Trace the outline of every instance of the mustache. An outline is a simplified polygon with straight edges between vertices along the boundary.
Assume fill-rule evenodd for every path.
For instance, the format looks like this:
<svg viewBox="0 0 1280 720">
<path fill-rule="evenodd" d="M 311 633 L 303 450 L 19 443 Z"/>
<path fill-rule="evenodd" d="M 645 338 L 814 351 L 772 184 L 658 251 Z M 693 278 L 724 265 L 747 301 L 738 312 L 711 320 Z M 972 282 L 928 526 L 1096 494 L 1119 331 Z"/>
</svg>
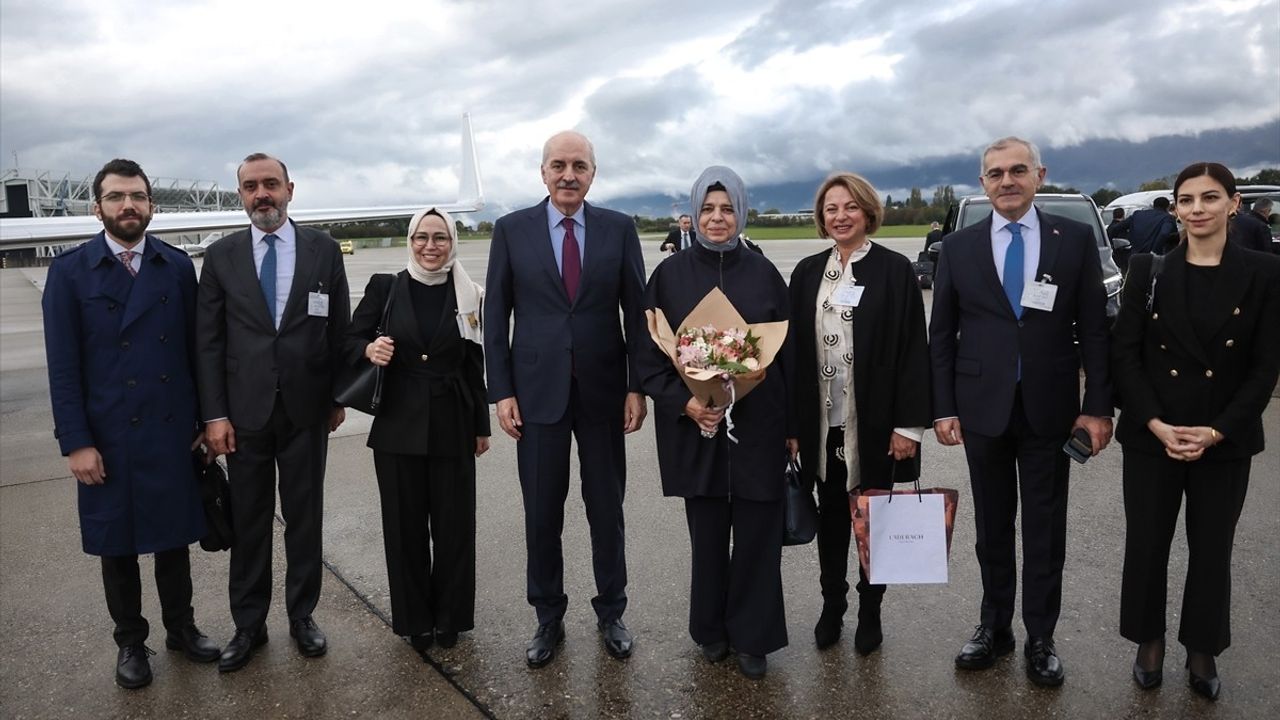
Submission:
<svg viewBox="0 0 1280 720">
<path fill-rule="evenodd" d="M 580 188 L 580 184 L 575 181 L 563 181 L 557 183 L 556 187 L 559 189 L 573 189 L 575 190 Z"/>
<path fill-rule="evenodd" d="M 255 202 L 253 208 L 255 211 L 260 209 L 267 208 L 276 208 L 275 203 L 269 199 L 265 199 Z"/>
</svg>

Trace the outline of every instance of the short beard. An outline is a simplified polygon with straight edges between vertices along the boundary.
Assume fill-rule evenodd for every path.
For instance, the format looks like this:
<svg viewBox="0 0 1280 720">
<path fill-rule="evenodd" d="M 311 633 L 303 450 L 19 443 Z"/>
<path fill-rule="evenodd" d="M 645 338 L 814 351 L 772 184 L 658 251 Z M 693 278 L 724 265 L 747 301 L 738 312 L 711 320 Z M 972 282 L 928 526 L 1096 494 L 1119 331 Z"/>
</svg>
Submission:
<svg viewBox="0 0 1280 720">
<path fill-rule="evenodd" d="M 286 217 L 282 209 L 272 206 L 264 206 L 248 212 L 252 224 L 265 232 L 271 232 L 282 226 Z"/>
<path fill-rule="evenodd" d="M 139 214 L 138 219 L 138 225 L 136 230 L 126 231 L 118 224 L 115 219 L 104 215 L 102 218 L 103 225 L 109 235 L 113 238 L 124 243 L 133 244 L 143 238 L 151 218 L 147 215 Z"/>
</svg>

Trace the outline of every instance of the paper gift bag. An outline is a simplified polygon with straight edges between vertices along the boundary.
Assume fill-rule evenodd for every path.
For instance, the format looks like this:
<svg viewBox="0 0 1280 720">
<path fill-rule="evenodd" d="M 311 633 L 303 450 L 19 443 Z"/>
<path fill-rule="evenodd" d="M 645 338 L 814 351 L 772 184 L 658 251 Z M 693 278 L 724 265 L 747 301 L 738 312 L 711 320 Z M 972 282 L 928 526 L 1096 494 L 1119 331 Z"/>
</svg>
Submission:
<svg viewBox="0 0 1280 720">
<path fill-rule="evenodd" d="M 849 496 L 860 564 L 873 584 L 947 583 L 947 564 L 958 497 L 958 490 L 943 488 L 899 491 L 871 490 Z"/>
</svg>

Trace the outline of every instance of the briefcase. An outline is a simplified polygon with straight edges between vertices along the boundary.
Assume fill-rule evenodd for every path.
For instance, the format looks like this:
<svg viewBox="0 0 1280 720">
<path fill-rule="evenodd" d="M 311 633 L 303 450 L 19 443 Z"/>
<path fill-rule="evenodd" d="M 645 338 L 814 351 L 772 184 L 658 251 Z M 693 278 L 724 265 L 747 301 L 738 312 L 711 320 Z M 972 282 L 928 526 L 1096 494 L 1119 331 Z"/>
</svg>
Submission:
<svg viewBox="0 0 1280 720">
<path fill-rule="evenodd" d="M 197 449 L 192 456 L 194 469 L 199 487 L 206 523 L 206 535 L 200 541 L 201 548 L 207 551 L 214 552 L 231 549 L 234 538 L 231 519 L 230 489 L 225 466 L 220 458 L 209 464 L 204 463 L 204 451 Z"/>
</svg>

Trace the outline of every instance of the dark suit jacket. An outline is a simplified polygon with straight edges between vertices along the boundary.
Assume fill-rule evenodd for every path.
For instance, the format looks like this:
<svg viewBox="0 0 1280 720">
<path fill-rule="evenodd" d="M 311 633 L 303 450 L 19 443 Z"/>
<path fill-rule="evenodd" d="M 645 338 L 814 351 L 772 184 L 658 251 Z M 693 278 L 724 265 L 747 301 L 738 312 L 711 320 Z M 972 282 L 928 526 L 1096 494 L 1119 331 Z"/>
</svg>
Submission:
<svg viewBox="0 0 1280 720">
<path fill-rule="evenodd" d="M 1262 417 L 1280 371 L 1280 257 L 1242 249 L 1229 241 L 1224 248 L 1216 290 L 1210 298 L 1187 298 L 1186 244 L 1181 245 L 1166 255 L 1150 312 L 1146 306 L 1150 283 L 1151 257 L 1135 256 L 1114 330 L 1111 355 L 1115 380 L 1124 404 L 1115 435 L 1127 450 L 1163 454 L 1163 446 L 1145 425 L 1153 417 L 1174 425 L 1211 426 L 1223 435 L 1223 441 L 1205 452 L 1203 459 L 1248 457 L 1264 450 Z M 1211 341 L 1202 344 L 1193 329 L 1187 303 L 1207 303 L 1213 308 L 1217 328 Z"/>
<path fill-rule="evenodd" d="M 463 340 L 456 326 L 457 306 L 451 280 L 447 287 L 445 308 L 429 346 L 423 339 L 421 321 L 415 309 L 408 283 L 413 282 L 405 270 L 396 275 L 374 274 L 370 279 L 364 295 L 354 313 L 347 337 L 348 363 L 363 362 L 365 347 L 376 337 L 389 292 L 395 295 L 387 325 L 382 333 L 395 339 L 395 351 L 384 373 L 383 404 L 373 422 L 366 445 L 377 451 L 411 455 L 473 455 L 477 436 L 490 436 L 489 415 L 484 383 L 483 350 L 478 344 Z"/>
<path fill-rule="evenodd" d="M 349 291 L 341 254 L 337 244 L 327 233 L 295 225 L 297 244 L 294 278 L 278 332 L 273 325 L 254 265 L 251 232 L 246 228 L 214 242 L 206 252 L 199 285 L 197 322 L 198 368 L 201 408 L 205 420 L 228 417 L 234 427 L 257 431 L 267 424 L 274 406 L 277 387 L 290 420 L 297 426 L 310 426 L 323 421 L 332 409 L 332 388 L 336 369 L 342 364 L 344 335 L 350 320 Z M 308 315 L 308 293 L 321 292 L 329 296 L 328 317 L 315 317 Z"/>
<path fill-rule="evenodd" d="M 1111 416 L 1105 298 L 1095 237 L 1085 224 L 1037 210 L 1040 223 L 1041 249 L 1035 280 L 1049 275 L 1058 288 L 1053 311 L 1024 310 L 1021 321 L 1015 316 L 996 272 L 991 245 L 991 217 L 947 236 L 935 274 L 929 338 L 933 372 L 933 418 L 959 417 L 962 428 L 990 436 L 1002 435 L 1010 420 L 1021 357 L 1021 384 L 1027 419 L 1037 436 L 1065 435 L 1078 415 Z M 1079 393 L 1079 374 L 1082 364 L 1086 374 L 1083 405 Z"/>
<path fill-rule="evenodd" d="M 593 416 L 612 419 L 620 413 L 627 391 L 640 392 L 639 380 L 628 358 L 635 356 L 638 341 L 649 342 L 643 311 L 644 269 L 639 240 L 631 217 L 584 203 L 586 232 L 580 283 L 574 303 L 569 302 L 552 250 L 545 199 L 539 205 L 513 212 L 496 221 L 490 248 L 485 301 L 485 354 L 488 365 L 489 401 L 515 396 L 524 421 L 542 424 L 557 423 L 564 415 L 568 404 L 571 373 L 576 376 L 584 407 Z"/>
<path fill-rule="evenodd" d="M 1272 243 L 1270 226 L 1254 212 L 1248 211 L 1242 211 L 1233 219 L 1229 231 L 1229 238 L 1238 243 L 1244 248 L 1269 254 L 1272 253 Z"/>
<path fill-rule="evenodd" d="M 660 250 L 666 251 L 669 245 L 677 251 L 682 249 L 681 242 L 682 232 L 678 228 L 670 231 L 660 245 Z M 696 232 L 691 228 L 689 232 L 691 245 L 696 241 Z"/>
<path fill-rule="evenodd" d="M 854 369 L 853 388 L 858 420 L 859 461 L 865 488 L 891 486 L 890 475 L 898 482 L 910 482 L 918 476 L 918 459 L 907 459 L 895 465 L 886 452 L 894 427 L 930 427 L 929 362 L 922 297 L 909 259 L 874 243 L 865 257 L 854 265 L 856 278 L 866 288 L 858 306 L 852 309 Z M 799 432 L 802 477 L 811 485 L 820 469 L 817 464 L 821 446 L 826 440 L 823 421 L 826 411 L 820 393 L 815 317 L 818 288 L 831 251 L 827 249 L 801 260 L 794 269 L 790 282 L 791 336 L 795 361 L 795 414 Z"/>
<path fill-rule="evenodd" d="M 110 252 L 102 232 L 88 242 L 59 255 L 50 267 L 42 300 L 49 381 L 55 431 L 63 456 L 83 447 L 95 447 L 102 456 L 108 480 L 93 487 L 76 483 L 83 548 L 89 554 L 111 556 L 149 553 L 185 546 L 205 535 L 203 512 L 191 464 L 190 445 L 199 430 L 191 338 L 196 298 L 195 272 L 188 255 L 148 235 L 136 279 Z"/>
</svg>

